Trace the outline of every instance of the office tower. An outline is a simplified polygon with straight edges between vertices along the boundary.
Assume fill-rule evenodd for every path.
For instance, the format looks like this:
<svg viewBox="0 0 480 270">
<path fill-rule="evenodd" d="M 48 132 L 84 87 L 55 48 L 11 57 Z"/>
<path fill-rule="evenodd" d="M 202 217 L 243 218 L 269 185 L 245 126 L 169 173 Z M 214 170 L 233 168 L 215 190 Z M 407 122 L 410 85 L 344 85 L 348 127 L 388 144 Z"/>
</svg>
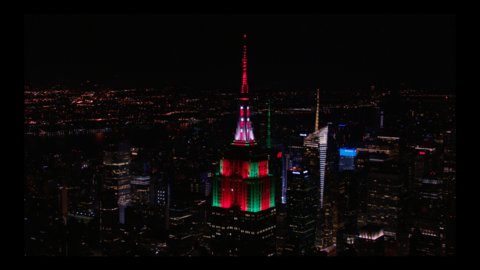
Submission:
<svg viewBox="0 0 480 270">
<path fill-rule="evenodd" d="M 203 236 L 203 240 L 199 241 L 200 246 L 206 247 L 209 251 L 210 249 L 211 229 L 210 224 L 211 226 L 211 215 L 210 215 L 213 202 L 212 195 L 212 189 L 213 185 L 212 182 L 213 176 L 210 170 L 200 174 L 202 181 L 205 181 L 205 224 Z M 209 254 L 211 254 L 210 251 Z"/>
<path fill-rule="evenodd" d="M 354 172 L 350 170 L 346 170 L 337 174 L 339 181 L 337 181 L 338 196 L 338 200 L 335 200 L 337 205 L 333 213 L 339 216 L 337 225 L 338 229 L 336 237 L 336 245 L 337 253 L 347 251 L 353 244 L 353 240 L 359 235 L 357 222 L 359 207 L 359 184 L 358 175 Z M 344 185 L 344 191 L 342 194 L 342 185 Z"/>
<path fill-rule="evenodd" d="M 169 222 L 167 230 L 169 237 L 167 241 L 168 247 L 169 245 L 173 256 L 188 256 L 193 245 L 192 229 L 193 231 L 192 222 L 192 204 L 193 200 L 190 193 L 190 187 L 188 178 L 185 174 L 175 173 L 174 178 L 170 184 L 168 212 L 168 218 Z"/>
<path fill-rule="evenodd" d="M 118 255 L 120 248 L 120 243 L 119 216 L 118 197 L 115 193 L 115 189 L 107 189 L 101 193 L 100 202 L 99 218 L 100 222 L 100 246 L 103 250 L 103 254 L 109 256 L 114 255 Z"/>
<path fill-rule="evenodd" d="M 441 240 L 443 240 L 445 232 L 445 220 L 444 215 L 446 216 L 442 199 L 443 183 L 442 177 L 440 173 L 431 173 L 424 176 L 422 180 L 422 185 L 418 193 L 420 195 L 416 199 L 415 207 L 412 214 L 412 223 L 411 232 L 419 231 L 421 236 L 416 237 L 417 243 L 420 246 L 411 245 L 410 247 L 415 255 L 424 256 L 438 256 L 442 254 Z"/>
<path fill-rule="evenodd" d="M 131 205 L 136 209 L 141 209 L 145 208 L 147 204 L 150 204 L 150 176 L 146 175 L 131 175 Z"/>
<path fill-rule="evenodd" d="M 316 204 L 315 197 L 316 190 L 315 179 L 311 178 L 308 171 L 301 168 L 293 168 L 287 171 L 287 213 L 286 218 L 288 229 L 289 237 L 298 239 L 299 251 L 304 253 L 306 249 L 315 247 Z"/>
<path fill-rule="evenodd" d="M 357 226 L 357 222 L 359 207 L 359 199 L 360 191 L 358 175 L 354 172 L 349 170 L 341 172 L 341 177 L 344 178 L 345 191 L 344 195 L 345 209 L 345 230 L 349 232 L 356 232 L 358 228 Z"/>
<path fill-rule="evenodd" d="M 395 146 L 391 143 L 378 140 L 377 137 L 380 131 L 371 128 L 367 128 L 365 132 L 365 142 L 356 142 L 355 171 L 359 178 L 360 195 L 359 200 L 358 226 L 359 228 L 367 224 L 367 208 L 368 208 L 366 199 L 368 198 L 368 184 L 367 184 L 369 172 L 377 172 L 388 165 L 391 166 L 393 162 L 393 156 L 391 155 Z"/>
<path fill-rule="evenodd" d="M 408 192 L 406 198 L 409 201 L 406 205 L 408 214 L 406 218 L 407 231 L 411 234 L 413 231 L 413 219 L 419 206 L 423 183 L 422 179 L 430 172 L 432 171 L 432 157 L 436 149 L 428 142 L 422 142 L 413 146 L 414 148 L 407 149 L 406 153 L 409 158 L 407 161 L 408 175 L 407 188 Z"/>
<path fill-rule="evenodd" d="M 367 224 L 374 224 L 383 227 L 384 234 L 389 238 L 395 238 L 403 220 L 404 195 L 403 192 L 403 174 L 398 171 L 393 170 L 390 172 L 386 171 L 382 172 L 369 172 L 367 179 Z"/>
<path fill-rule="evenodd" d="M 192 234 L 194 245 L 205 246 L 204 239 L 205 230 L 206 224 L 206 186 L 205 184 L 208 179 L 208 172 L 200 173 L 200 170 L 192 169 L 185 172 L 186 177 L 188 178 L 189 188 L 189 193 L 191 198 Z"/>
<path fill-rule="evenodd" d="M 167 180 L 166 175 L 163 171 L 160 174 L 153 183 L 153 192 L 154 196 L 153 197 L 153 201 L 154 205 L 166 206 L 168 203 L 168 198 L 169 184 Z"/>
<path fill-rule="evenodd" d="M 131 204 L 133 208 L 141 213 L 143 220 L 147 220 L 147 207 L 150 203 L 150 195 L 151 191 L 150 186 L 150 175 L 131 175 Z"/>
<path fill-rule="evenodd" d="M 410 249 L 409 256 L 439 256 L 441 252 L 440 248 L 440 238 L 429 235 L 425 235 L 419 229 L 415 229 L 410 237 Z"/>
<path fill-rule="evenodd" d="M 156 180 L 153 185 L 154 191 L 153 190 L 154 196 L 154 208 L 155 210 L 151 213 L 158 213 L 158 217 L 161 217 L 155 219 L 156 229 L 162 230 L 169 228 L 169 214 L 170 190 L 170 183 L 164 178 L 162 173 L 162 178 Z"/>
<path fill-rule="evenodd" d="M 317 192 L 316 193 L 316 206 L 317 210 L 316 225 L 316 246 L 323 248 L 329 246 L 331 241 L 327 241 L 327 235 L 330 233 L 325 231 L 325 219 L 324 198 L 325 176 L 325 170 L 327 151 L 328 129 L 328 125 L 315 131 L 304 138 L 304 150 L 302 162 L 304 164 L 303 168 L 307 169 L 310 173 L 310 177 L 315 178 Z"/>
<path fill-rule="evenodd" d="M 105 149 L 103 161 L 105 170 L 104 189 L 113 189 L 118 201 L 119 215 L 119 222 L 124 225 L 125 221 L 124 211 L 127 206 L 131 205 L 130 171 L 130 149 L 128 140 L 122 140 L 118 141 L 109 141 Z"/>
<path fill-rule="evenodd" d="M 350 170 L 355 171 L 355 164 L 354 162 L 356 154 L 356 148 L 355 148 L 344 147 L 339 149 L 340 153 L 339 170 L 341 172 L 345 170 Z"/>
<path fill-rule="evenodd" d="M 444 214 L 445 231 L 442 237 L 442 247 L 446 256 L 456 256 L 456 129 L 445 131 L 444 149 L 443 158 L 443 172 L 442 174 L 443 178 L 444 190 L 443 198 L 445 202 L 446 214 Z"/>
<path fill-rule="evenodd" d="M 260 148 L 255 140 L 250 115 L 251 110 L 246 71 L 246 46 L 244 46 L 243 69 L 243 78 L 238 108 L 238 120 L 234 140 L 220 161 L 219 171 L 215 175 L 213 181 L 213 201 L 211 209 L 211 250 L 213 255 L 230 256 L 273 256 L 275 252 L 275 229 L 276 225 L 275 190 L 275 178 L 269 173 L 267 153 Z"/>
<path fill-rule="evenodd" d="M 400 161 L 400 137 L 396 136 L 379 135 L 378 134 L 377 139 L 378 142 L 382 142 L 389 143 L 390 145 L 389 157 L 392 157 L 394 162 L 397 163 Z"/>
<path fill-rule="evenodd" d="M 443 227 L 440 217 L 444 214 L 444 210 L 442 198 L 443 188 L 443 181 L 441 178 L 441 174 L 433 172 L 424 176 L 422 180 L 422 186 L 419 192 L 419 196 L 417 200 L 416 206 L 413 212 L 414 216 L 412 219 L 413 222 L 411 231 L 418 228 L 424 234 L 429 235 L 438 236 L 442 233 L 439 227 Z"/>
<path fill-rule="evenodd" d="M 423 144 L 424 145 L 417 145 L 414 150 L 413 169 L 412 179 L 410 179 L 410 189 L 416 198 L 418 198 L 420 190 L 423 184 L 422 181 L 424 175 L 432 171 L 433 167 L 433 156 L 435 149 L 431 145 L 427 145 Z"/>
<path fill-rule="evenodd" d="M 279 205 L 277 205 L 277 215 L 284 216 L 286 215 L 287 187 L 287 181 L 288 183 L 287 174 L 288 170 L 294 168 L 298 168 L 302 167 L 303 153 L 304 152 L 303 141 L 306 135 L 307 134 L 302 134 L 298 135 L 289 135 L 289 141 L 288 146 L 283 147 L 284 152 L 279 154 L 283 156 L 283 164 L 281 180 L 281 189 L 281 199 L 282 203 Z M 272 166 L 268 167 L 272 169 Z"/>
<path fill-rule="evenodd" d="M 325 189 L 327 191 L 324 197 L 325 225 L 326 236 L 328 234 L 328 240 L 332 243 L 329 245 L 336 245 L 337 241 L 337 234 L 339 230 L 345 227 L 346 206 L 347 202 L 345 195 L 345 186 L 346 174 L 339 172 L 330 172 L 326 180 Z"/>
</svg>

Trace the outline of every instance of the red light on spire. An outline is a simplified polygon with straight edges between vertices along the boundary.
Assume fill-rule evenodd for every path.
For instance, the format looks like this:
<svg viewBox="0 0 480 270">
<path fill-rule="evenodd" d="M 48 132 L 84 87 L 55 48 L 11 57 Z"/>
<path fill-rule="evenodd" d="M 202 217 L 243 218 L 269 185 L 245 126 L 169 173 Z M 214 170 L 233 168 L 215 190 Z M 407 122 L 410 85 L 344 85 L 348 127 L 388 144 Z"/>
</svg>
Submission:
<svg viewBox="0 0 480 270">
<path fill-rule="evenodd" d="M 247 77 L 246 72 L 246 61 L 247 63 L 246 54 L 246 46 L 244 46 L 244 53 L 242 61 L 243 63 L 243 72 L 242 89 L 242 93 L 248 93 Z"/>
</svg>

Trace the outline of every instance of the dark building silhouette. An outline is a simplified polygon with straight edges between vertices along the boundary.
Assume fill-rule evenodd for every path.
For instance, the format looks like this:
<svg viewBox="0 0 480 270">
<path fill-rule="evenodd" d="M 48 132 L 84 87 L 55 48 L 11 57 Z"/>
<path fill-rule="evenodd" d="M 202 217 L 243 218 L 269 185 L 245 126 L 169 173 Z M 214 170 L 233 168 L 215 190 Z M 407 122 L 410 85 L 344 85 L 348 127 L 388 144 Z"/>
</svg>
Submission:
<svg viewBox="0 0 480 270">
<path fill-rule="evenodd" d="M 167 242 L 171 250 L 173 256 L 187 256 L 189 255 L 193 245 L 192 211 L 192 198 L 190 195 L 188 178 L 183 174 L 176 174 L 170 185 L 168 211 L 168 225 L 167 232 L 169 236 Z"/>
<path fill-rule="evenodd" d="M 286 219 L 288 226 L 289 238 L 297 238 L 299 251 L 304 253 L 306 249 L 315 247 L 316 211 L 316 205 L 315 196 L 316 190 L 315 179 L 311 178 L 307 170 L 303 170 L 300 168 L 292 168 L 287 173 L 287 208 Z"/>
<path fill-rule="evenodd" d="M 100 220 L 99 226 L 100 234 L 100 247 L 103 251 L 103 255 L 108 256 L 112 256 L 119 255 L 121 247 L 120 240 L 120 226 L 118 218 L 119 214 L 118 199 L 114 189 L 107 189 L 101 193 L 100 202 L 99 218 Z"/>
</svg>

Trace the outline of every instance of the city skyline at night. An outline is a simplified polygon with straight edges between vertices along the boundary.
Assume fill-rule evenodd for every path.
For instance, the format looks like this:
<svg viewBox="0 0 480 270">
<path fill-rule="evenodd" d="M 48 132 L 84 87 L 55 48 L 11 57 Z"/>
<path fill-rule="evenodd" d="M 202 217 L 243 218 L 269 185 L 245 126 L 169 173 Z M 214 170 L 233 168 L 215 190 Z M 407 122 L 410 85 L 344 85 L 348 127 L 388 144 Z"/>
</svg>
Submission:
<svg viewBox="0 0 480 270">
<path fill-rule="evenodd" d="M 121 15 L 107 14 L 51 15 L 25 14 L 24 24 L 24 256 L 143 257 L 252 257 L 456 256 L 456 58 L 455 15 L 416 14 L 220 15 Z"/>
</svg>

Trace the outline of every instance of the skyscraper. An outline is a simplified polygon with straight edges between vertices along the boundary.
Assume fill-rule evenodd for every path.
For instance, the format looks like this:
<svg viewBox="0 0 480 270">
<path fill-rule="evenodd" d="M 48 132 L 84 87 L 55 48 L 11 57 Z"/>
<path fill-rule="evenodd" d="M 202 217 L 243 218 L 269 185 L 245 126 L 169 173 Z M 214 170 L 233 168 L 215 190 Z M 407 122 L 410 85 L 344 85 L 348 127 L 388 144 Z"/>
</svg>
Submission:
<svg viewBox="0 0 480 270">
<path fill-rule="evenodd" d="M 108 189 L 101 193 L 100 202 L 100 209 L 99 213 L 100 223 L 100 247 L 102 248 L 104 255 L 117 255 L 120 249 L 120 240 L 119 221 L 118 219 L 119 213 L 117 197 L 114 189 Z"/>
<path fill-rule="evenodd" d="M 444 218 L 445 212 L 442 198 L 443 194 L 443 180 L 441 174 L 431 173 L 424 176 L 422 180 L 422 186 L 418 193 L 420 195 L 416 200 L 415 206 L 412 212 L 412 225 L 411 232 L 415 234 L 415 230 L 419 230 L 421 237 L 420 235 L 416 237 L 418 246 L 410 246 L 416 255 L 436 256 L 441 254 L 441 250 L 440 241 L 445 233 Z M 424 246 L 420 245 L 424 242 Z"/>
<path fill-rule="evenodd" d="M 109 142 L 104 152 L 104 160 L 103 160 L 105 171 L 105 177 L 104 188 L 105 190 L 112 189 L 117 199 L 119 212 L 119 222 L 124 225 L 125 221 L 125 208 L 131 205 L 130 174 L 130 149 L 128 140 L 121 140 L 119 141 L 115 141 Z"/>
<path fill-rule="evenodd" d="M 305 137 L 304 142 L 304 156 L 302 160 L 304 165 L 303 167 L 309 171 L 312 178 L 315 179 L 317 191 L 316 203 L 317 212 L 316 238 L 316 245 L 323 248 L 330 245 L 326 239 L 325 224 L 324 193 L 325 181 L 325 169 L 327 148 L 328 130 L 328 125 L 319 129 Z"/>
<path fill-rule="evenodd" d="M 169 236 L 167 243 L 171 248 L 172 256 L 188 256 L 193 245 L 193 240 L 192 233 L 193 229 L 192 222 L 192 203 L 193 199 L 189 191 L 189 182 L 186 174 L 176 173 L 170 184 L 169 196 L 170 200 L 168 203 L 168 216 L 169 222 L 167 231 Z"/>
<path fill-rule="evenodd" d="M 273 256 L 275 252 L 275 236 L 276 218 L 275 197 L 275 183 L 273 175 L 269 174 L 267 153 L 260 148 L 254 138 L 253 127 L 250 117 L 250 108 L 246 69 L 246 46 L 244 46 L 243 69 L 243 78 L 238 108 L 238 120 L 234 140 L 220 162 L 220 167 L 213 180 L 213 201 L 211 213 L 211 250 L 214 255 L 229 256 Z"/>
<path fill-rule="evenodd" d="M 356 148 L 352 148 L 344 147 L 339 149 L 340 151 L 339 171 L 350 170 L 355 171 L 355 166 L 354 161 L 356 154 Z"/>
<path fill-rule="evenodd" d="M 383 227 L 384 233 L 388 238 L 396 238 L 396 234 L 398 233 L 403 217 L 404 196 L 403 191 L 403 175 L 398 171 L 392 169 L 391 172 L 386 171 L 380 172 L 369 172 L 367 179 L 367 223 Z"/>
<path fill-rule="evenodd" d="M 316 190 L 315 186 L 314 179 L 310 178 L 308 170 L 304 170 L 300 168 L 291 168 L 287 174 L 287 220 L 289 236 L 291 238 L 297 238 L 299 245 L 299 251 L 303 252 L 308 248 L 313 248 L 315 245 L 315 231 L 316 209 L 315 194 Z"/>
</svg>

